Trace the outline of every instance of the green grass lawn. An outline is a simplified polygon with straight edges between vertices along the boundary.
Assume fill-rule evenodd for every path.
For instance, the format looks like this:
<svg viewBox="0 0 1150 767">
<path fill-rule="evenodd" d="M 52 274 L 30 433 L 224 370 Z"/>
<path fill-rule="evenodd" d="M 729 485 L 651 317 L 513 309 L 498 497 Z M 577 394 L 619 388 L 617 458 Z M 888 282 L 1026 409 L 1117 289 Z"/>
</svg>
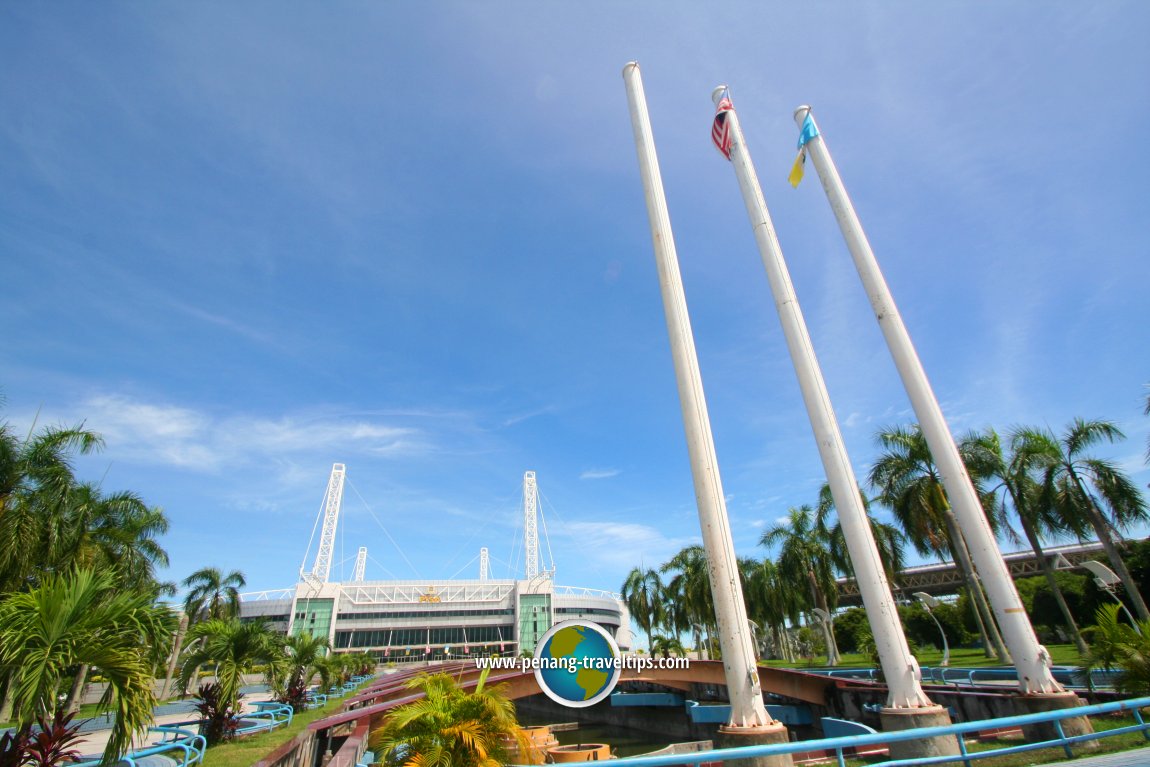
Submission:
<svg viewBox="0 0 1150 767">
<path fill-rule="evenodd" d="M 1061 746 L 996 757 L 987 757 L 976 760 L 972 763 L 985 767 L 1024 767 L 1068 760 Z M 1126 733 L 1097 741 L 1098 749 L 1087 751 L 1080 745 L 1073 748 L 1075 758 L 1120 752 L 1150 746 L 1150 742 L 1141 733 Z M 966 744 L 968 752 L 977 753 L 1022 744 L 1021 736 L 980 741 L 969 740 Z M 1092 716 L 1091 721 L 1096 732 L 1135 724 L 1135 720 L 1128 715 Z M 874 757 L 846 759 L 849 767 L 860 767 L 885 761 L 889 756 L 874 756 Z"/>
<path fill-rule="evenodd" d="M 951 648 L 949 664 L 952 667 L 987 667 L 1004 665 L 995 658 L 988 658 L 982 650 L 977 648 Z M 1046 645 L 1055 665 L 1080 666 L 1082 661 L 1073 644 Z M 776 668 L 793 668 L 797 669 L 825 667 L 827 660 L 826 655 L 816 656 L 809 661 L 804 660 L 794 663 L 777 660 L 760 661 L 760 665 Z M 874 662 L 867 656 L 859 654 L 844 653 L 839 667 L 871 668 L 875 666 Z M 942 659 L 942 651 L 930 648 L 920 650 L 915 654 L 921 666 L 938 666 Z"/>
<path fill-rule="evenodd" d="M 331 699 L 324 707 L 306 711 L 294 717 L 292 723 L 281 728 L 222 743 L 207 750 L 204 761 L 205 767 L 249 767 L 303 731 L 310 723 L 339 712 L 344 698 Z"/>
</svg>

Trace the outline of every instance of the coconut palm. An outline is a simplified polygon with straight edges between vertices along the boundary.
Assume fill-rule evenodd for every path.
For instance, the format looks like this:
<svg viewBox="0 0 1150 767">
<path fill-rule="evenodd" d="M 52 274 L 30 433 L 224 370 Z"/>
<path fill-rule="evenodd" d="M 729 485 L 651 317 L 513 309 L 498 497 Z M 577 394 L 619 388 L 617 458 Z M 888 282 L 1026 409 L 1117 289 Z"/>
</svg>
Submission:
<svg viewBox="0 0 1150 767">
<path fill-rule="evenodd" d="M 904 551 L 906 537 L 898 527 L 878 520 L 873 517 L 870 510 L 871 502 L 865 493 L 859 490 L 863 508 L 867 515 L 881 562 L 888 581 L 895 582 L 897 574 L 905 567 Z M 824 483 L 820 489 L 818 504 L 816 508 L 816 525 L 828 529 L 829 539 L 829 551 L 834 568 L 844 575 L 854 577 L 854 572 L 841 524 L 838 520 L 834 500 L 828 483 Z M 836 514 L 836 521 L 831 525 L 827 524 L 832 514 Z"/>
<path fill-rule="evenodd" d="M 992 429 L 988 429 L 967 441 L 967 450 L 982 452 L 981 464 L 987 469 L 987 478 L 997 479 L 998 484 L 990 489 L 991 493 L 1001 493 L 1000 507 L 1004 510 L 1008 500 L 1015 514 L 1074 640 L 1080 655 L 1086 655 L 1088 649 L 1056 578 L 1054 566 L 1044 554 L 1041 541 L 1042 534 L 1066 529 L 1049 504 L 1043 502 L 1041 485 L 1035 478 L 1058 459 L 1059 451 L 1057 444 L 1046 432 L 1034 428 L 1018 427 L 1011 432 L 1009 458 L 1004 456 L 999 435 Z"/>
<path fill-rule="evenodd" d="M 749 620 L 754 621 L 769 637 L 777 652 L 784 660 L 793 661 L 790 645 L 787 639 L 787 620 L 796 623 L 803 608 L 803 602 L 794 589 L 784 584 L 777 565 L 769 560 L 756 561 L 740 559 L 740 571 L 743 575 L 744 595 Z"/>
<path fill-rule="evenodd" d="M 788 509 L 787 522 L 773 527 L 762 534 L 759 544 L 770 549 L 779 548 L 778 562 L 780 578 L 798 593 L 809 595 L 808 609 L 819 608 L 825 617 L 830 615 L 837 601 L 834 566 L 832 562 L 830 533 L 809 505 Z M 829 617 L 821 621 L 827 642 L 828 665 L 837 665 L 839 658 Z"/>
<path fill-rule="evenodd" d="M 1146 503 L 1135 484 L 1111 461 L 1090 456 L 1087 451 L 1103 442 L 1113 443 L 1126 437 L 1111 421 L 1075 419 L 1056 441 L 1059 451 L 1058 457 L 1046 466 L 1043 477 L 1044 498 L 1057 512 L 1063 522 L 1082 539 L 1091 528 L 1103 547 L 1114 571 L 1122 581 L 1140 620 L 1150 620 L 1150 612 L 1119 551 L 1119 542 L 1114 539 L 1133 524 L 1150 520 Z"/>
<path fill-rule="evenodd" d="M 649 648 L 651 643 L 653 627 L 663 622 L 663 585 L 657 572 L 652 569 L 633 568 L 621 588 L 621 596 L 633 619 L 647 635 Z"/>
<path fill-rule="evenodd" d="M 464 691 L 448 674 L 422 675 L 408 682 L 408 687 L 423 692 L 422 699 L 397 708 L 388 715 L 382 726 L 371 733 L 370 744 L 388 767 L 499 767 L 508 762 L 508 744 L 518 743 L 523 753 L 527 746 L 519 730 L 514 705 L 506 696 L 502 687 L 486 687 L 487 669 L 484 669 L 473 692 Z"/>
<path fill-rule="evenodd" d="M 41 584 L 29 591 L 10 595 L 0 603 L 0 676 L 6 676 L 12 690 L 15 715 L 20 727 L 29 725 L 39 716 L 51 716 L 64 685 L 70 680 L 70 668 L 87 663 L 107 679 L 109 687 L 108 700 L 117 717 L 103 758 L 113 764 L 130 744 L 133 735 L 144 731 L 151 723 L 155 699 L 151 688 L 153 655 L 152 646 L 165 646 L 175 624 L 170 610 L 154 605 L 149 594 L 120 588 L 112 572 L 81 569 L 71 573 L 47 575 Z"/>
<path fill-rule="evenodd" d="M 232 571 L 225 576 L 218 568 L 207 567 L 194 572 L 182 582 L 183 586 L 190 589 L 185 598 L 184 611 L 192 622 L 208 619 L 219 619 L 239 616 L 239 589 L 246 585 L 246 579 L 240 571 Z"/>
<path fill-rule="evenodd" d="M 58 549 L 52 556 L 56 568 L 73 567 L 108 570 L 117 576 L 119 587 L 154 592 L 161 588 L 155 581 L 155 566 L 168 566 L 168 556 L 156 539 L 168 530 L 168 523 L 161 510 L 148 507 L 135 493 L 125 492 L 105 494 L 94 484 L 82 483 L 71 487 L 56 524 L 57 529 Z M 80 695 L 88 672 L 87 666 L 80 665 L 67 699 L 67 711 L 78 712 Z"/>
<path fill-rule="evenodd" d="M 1150 392 L 1148 392 L 1146 396 L 1146 403 L 1144 409 L 1144 415 L 1150 415 Z M 1150 436 L 1147 437 L 1147 449 L 1145 458 L 1146 462 L 1150 463 Z M 1146 388 L 1150 389 L 1150 384 L 1146 384 Z"/>
<path fill-rule="evenodd" d="M 66 507 L 63 523 L 65 527 L 64 542 L 68 559 L 77 566 L 96 567 L 116 566 L 125 581 L 124 586 L 144 586 L 155 583 L 156 567 L 167 567 L 169 562 L 166 552 L 157 539 L 168 531 L 169 524 L 162 510 L 148 506 L 135 492 L 123 491 L 106 494 L 89 482 L 72 487 Z"/>
<path fill-rule="evenodd" d="M 22 590 L 35 585 L 39 573 L 57 562 L 62 526 L 58 524 L 60 513 L 75 482 L 70 461 L 73 454 L 88 454 L 104 444 L 98 435 L 82 428 L 47 428 L 20 438 L 9 423 L 0 423 L 0 593 Z"/>
<path fill-rule="evenodd" d="M 667 602 L 677 605 L 674 613 L 676 624 L 666 626 L 677 633 L 692 630 L 696 632 L 695 647 L 703 646 L 702 633 L 707 635 L 706 645 L 711 646 L 712 627 L 715 623 L 715 613 L 710 581 L 708 562 L 705 549 L 699 545 L 692 545 L 682 549 L 659 569 L 663 574 L 674 573 L 664 589 Z"/>
<path fill-rule="evenodd" d="M 919 426 L 915 424 L 908 428 L 894 427 L 882 430 L 875 436 L 883 452 L 870 469 L 869 482 L 879 493 L 879 500 L 891 509 L 908 542 L 923 556 L 934 555 L 942 559 L 952 557 L 963 576 L 975 607 L 975 616 L 987 656 L 997 655 L 1003 661 L 1008 663 L 1009 655 L 999 633 L 975 572 L 967 547 L 952 510 L 938 470 Z"/>
<path fill-rule="evenodd" d="M 179 680 L 180 689 L 186 692 L 199 667 L 209 663 L 214 664 L 216 681 L 219 686 L 221 702 L 236 710 L 244 673 L 252 673 L 256 666 L 270 664 L 271 681 L 275 681 L 275 661 L 282 657 L 282 637 L 262 622 L 242 622 L 236 618 L 211 618 L 192 627 L 187 634 L 188 649 L 183 658 Z"/>
</svg>

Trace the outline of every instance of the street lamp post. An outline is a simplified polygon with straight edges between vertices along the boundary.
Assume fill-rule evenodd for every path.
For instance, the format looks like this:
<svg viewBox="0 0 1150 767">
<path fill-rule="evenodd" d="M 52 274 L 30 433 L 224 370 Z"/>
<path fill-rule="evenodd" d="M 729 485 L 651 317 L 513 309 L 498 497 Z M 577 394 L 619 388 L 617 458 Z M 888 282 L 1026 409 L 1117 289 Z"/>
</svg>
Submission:
<svg viewBox="0 0 1150 767">
<path fill-rule="evenodd" d="M 748 624 L 752 634 L 752 643 L 757 653 L 761 655 L 762 651 L 760 636 L 760 626 L 752 619 L 748 619 Z"/>
<path fill-rule="evenodd" d="M 1080 563 L 1082 567 L 1088 570 L 1094 577 L 1094 581 L 1097 586 L 1111 595 L 1128 617 L 1135 631 L 1141 634 L 1138 623 L 1117 593 L 1117 587 L 1121 580 L 1111 569 L 1097 561 L 1091 560 Z"/>
<path fill-rule="evenodd" d="M 834 637 L 832 615 L 826 610 L 818 607 L 814 607 L 812 612 L 822 625 L 825 641 L 827 646 L 828 662 L 829 667 L 838 665 L 839 659 L 839 655 L 836 642 Z"/>
<path fill-rule="evenodd" d="M 935 623 L 939 630 L 942 638 L 944 654 L 940 666 L 944 667 L 948 666 L 949 660 L 949 648 L 947 638 L 944 630 L 941 624 L 931 609 L 936 607 L 941 603 L 938 599 L 924 592 L 915 592 L 914 596 L 922 603 L 925 610 Z"/>
<path fill-rule="evenodd" d="M 705 631 L 705 626 L 695 623 L 691 625 L 695 629 L 696 641 L 696 653 L 701 656 L 703 641 L 703 635 Z M 714 659 L 713 644 L 711 637 L 710 632 L 706 632 L 707 644 L 707 659 L 710 660 Z"/>
</svg>

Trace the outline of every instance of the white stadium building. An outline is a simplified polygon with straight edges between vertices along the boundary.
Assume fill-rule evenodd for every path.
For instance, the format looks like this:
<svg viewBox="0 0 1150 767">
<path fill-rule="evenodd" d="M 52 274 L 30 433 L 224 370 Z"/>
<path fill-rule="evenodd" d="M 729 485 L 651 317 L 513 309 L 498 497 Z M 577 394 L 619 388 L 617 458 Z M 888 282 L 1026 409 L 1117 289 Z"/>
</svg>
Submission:
<svg viewBox="0 0 1150 767">
<path fill-rule="evenodd" d="M 538 497 L 534 471 L 524 473 L 523 531 L 525 566 L 523 580 L 490 579 L 487 549 L 480 550 L 479 577 L 473 580 L 364 580 L 368 550 L 360 547 L 351 582 L 331 582 L 329 578 L 345 478 L 344 464 L 334 464 L 321 514 L 323 525 L 313 569 L 302 574 L 294 589 L 241 594 L 241 620 L 265 620 L 275 629 L 288 635 L 305 631 L 327 637 L 336 652 L 370 652 L 381 662 L 426 661 L 482 655 L 515 655 L 534 651 L 537 642 L 554 623 L 577 618 L 597 623 L 613 635 L 621 649 L 630 649 L 631 637 L 628 612 L 617 594 L 600 590 L 554 585 L 551 570 L 539 568 Z"/>
</svg>

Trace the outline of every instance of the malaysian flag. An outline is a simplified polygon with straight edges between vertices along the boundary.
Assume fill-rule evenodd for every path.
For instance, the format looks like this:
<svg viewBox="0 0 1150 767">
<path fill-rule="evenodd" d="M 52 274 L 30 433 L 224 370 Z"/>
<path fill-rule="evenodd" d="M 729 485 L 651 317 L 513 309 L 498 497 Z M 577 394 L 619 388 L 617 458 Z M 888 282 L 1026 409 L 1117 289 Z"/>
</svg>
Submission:
<svg viewBox="0 0 1150 767">
<path fill-rule="evenodd" d="M 716 147 L 727 160 L 731 160 L 731 138 L 727 112 L 733 109 L 728 90 L 725 87 L 722 91 L 721 98 L 718 102 L 712 128 L 712 139 Z"/>
</svg>

